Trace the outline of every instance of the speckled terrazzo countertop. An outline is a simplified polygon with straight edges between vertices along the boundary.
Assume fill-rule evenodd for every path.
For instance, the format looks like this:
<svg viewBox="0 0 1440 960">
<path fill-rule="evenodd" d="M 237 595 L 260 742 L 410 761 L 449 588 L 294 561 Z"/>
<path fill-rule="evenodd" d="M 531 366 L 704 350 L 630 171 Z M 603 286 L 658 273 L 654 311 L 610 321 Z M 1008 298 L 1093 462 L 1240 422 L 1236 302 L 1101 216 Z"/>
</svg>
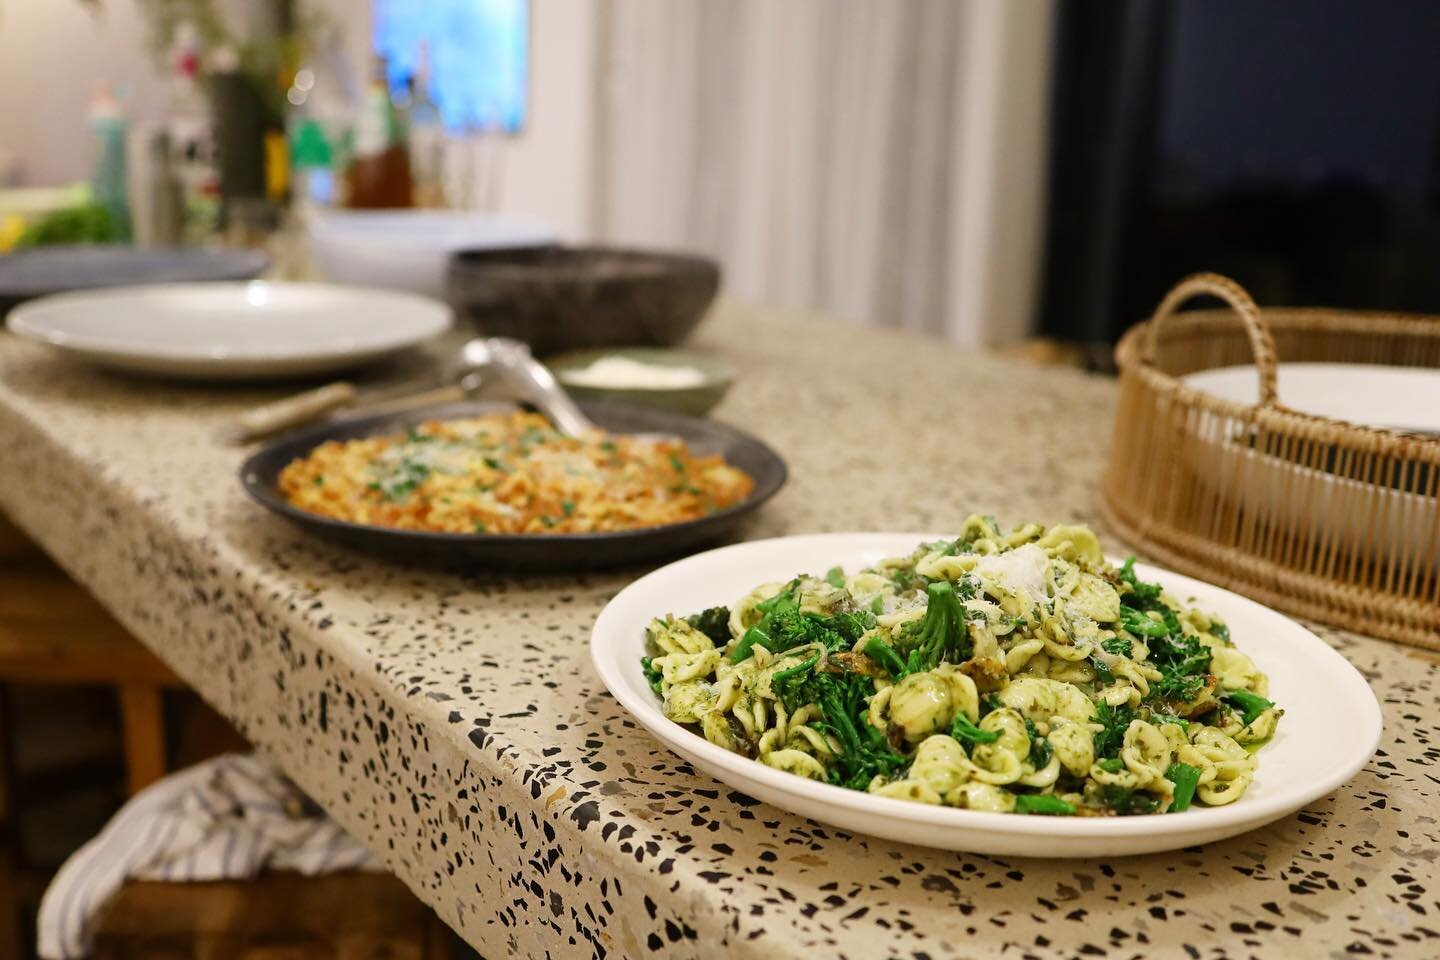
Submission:
<svg viewBox="0 0 1440 960">
<path fill-rule="evenodd" d="M 234 476 L 244 451 L 219 445 L 213 429 L 225 416 L 276 391 L 158 386 L 92 372 L 0 334 L 0 504 L 155 650 L 487 956 L 809 957 L 1342 956 L 1440 957 L 1440 707 L 1436 657 L 1337 631 L 1321 631 L 1366 674 L 1384 705 L 1386 729 L 1380 753 L 1353 783 L 1295 816 L 1245 837 L 1173 855 L 1086 861 L 1031 861 L 951 854 L 848 835 L 729 791 L 656 745 L 601 688 L 588 660 L 588 630 L 605 601 L 639 572 L 525 579 L 406 570 L 312 540 L 246 501 Z M 765 436 L 790 462 L 793 480 L 744 532 L 748 537 L 849 529 L 945 529 L 977 509 L 1009 521 L 1099 521 L 1095 489 L 1113 409 L 1113 385 L 1066 371 L 1033 368 L 889 334 L 724 305 L 693 344 L 732 361 L 743 377 L 716 416 Z"/>
</svg>

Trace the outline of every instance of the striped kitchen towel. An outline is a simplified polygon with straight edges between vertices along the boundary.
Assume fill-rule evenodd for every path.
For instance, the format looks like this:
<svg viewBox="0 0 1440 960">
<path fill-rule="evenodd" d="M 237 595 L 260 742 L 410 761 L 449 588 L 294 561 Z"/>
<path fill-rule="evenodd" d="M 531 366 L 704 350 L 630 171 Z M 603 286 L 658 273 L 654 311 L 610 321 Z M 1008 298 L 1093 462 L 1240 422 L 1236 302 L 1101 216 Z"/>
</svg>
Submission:
<svg viewBox="0 0 1440 960">
<path fill-rule="evenodd" d="M 187 769 L 161 780 L 133 797 L 95 838 L 69 857 L 49 886 L 42 901 L 38 923 L 38 951 L 43 960 L 68 960 L 88 956 L 93 916 L 125 880 L 200 881 L 253 878 L 263 869 L 296 871 L 309 876 L 352 869 L 384 870 L 374 856 L 317 808 L 274 766 L 252 754 L 229 754 Z"/>
</svg>

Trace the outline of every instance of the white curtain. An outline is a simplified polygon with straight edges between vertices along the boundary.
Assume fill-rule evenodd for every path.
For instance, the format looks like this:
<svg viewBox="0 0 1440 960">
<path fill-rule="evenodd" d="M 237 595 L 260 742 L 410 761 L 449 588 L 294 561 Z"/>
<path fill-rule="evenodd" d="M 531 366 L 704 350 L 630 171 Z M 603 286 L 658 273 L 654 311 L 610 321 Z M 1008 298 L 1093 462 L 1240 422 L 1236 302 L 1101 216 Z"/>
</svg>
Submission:
<svg viewBox="0 0 1440 960">
<path fill-rule="evenodd" d="M 677 246 L 710 253 L 724 264 L 728 292 L 746 299 L 822 309 L 861 322 L 901 327 L 969 343 L 1013 339 L 1029 331 L 1039 260 L 1051 9 L 1048 0 L 600 0 L 598 30 L 593 221 L 596 235 L 610 242 Z"/>
</svg>

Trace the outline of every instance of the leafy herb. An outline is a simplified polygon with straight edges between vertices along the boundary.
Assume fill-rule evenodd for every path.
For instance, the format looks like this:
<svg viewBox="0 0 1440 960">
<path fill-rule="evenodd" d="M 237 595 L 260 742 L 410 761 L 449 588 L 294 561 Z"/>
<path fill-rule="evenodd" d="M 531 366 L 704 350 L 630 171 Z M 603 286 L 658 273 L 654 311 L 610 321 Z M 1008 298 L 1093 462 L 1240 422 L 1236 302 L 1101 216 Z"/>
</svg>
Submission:
<svg viewBox="0 0 1440 960">
<path fill-rule="evenodd" d="M 1198 697 L 1208 681 L 1208 673 L 1212 657 L 1210 649 L 1197 637 L 1185 635 L 1178 631 L 1156 639 L 1150 645 L 1150 658 L 1162 675 L 1161 679 L 1151 685 L 1149 699 L 1158 699 L 1173 702 L 1192 702 Z"/>
<path fill-rule="evenodd" d="M 728 607 L 716 606 L 702 611 L 685 618 L 686 622 L 712 640 L 718 647 L 730 642 L 731 637 L 729 626 L 730 611 Z"/>
<path fill-rule="evenodd" d="M 646 656 L 641 659 L 642 669 L 647 681 L 654 692 L 658 694 L 662 693 L 662 683 L 663 675 L 659 668 L 653 666 L 653 658 Z"/>
<path fill-rule="evenodd" d="M 1124 761 L 1120 758 L 1116 757 L 1102 760 L 1097 762 L 1097 766 L 1104 771 L 1110 773 L 1119 773 L 1125 766 Z"/>
<path fill-rule="evenodd" d="M 1094 733 L 1094 749 L 1097 757 L 1106 757 L 1114 755 L 1122 745 L 1125 732 L 1135 717 L 1133 709 L 1128 706 L 1111 707 L 1106 701 L 1101 700 L 1096 703 L 1096 713 L 1091 722 L 1102 725 L 1103 730 Z"/>
<path fill-rule="evenodd" d="M 1022 794 L 1015 797 L 1014 813 L 1025 814 L 1060 815 L 1072 815 L 1076 813 L 1076 809 L 1074 805 L 1057 797 L 1046 795 L 1034 795 Z"/>
<path fill-rule="evenodd" d="M 53 211 L 45 214 L 25 228 L 16 241 L 16 246 L 21 248 L 54 245 L 83 244 L 101 244 L 121 242 L 126 239 L 109 210 L 100 204 L 88 203 L 77 206 Z"/>
<path fill-rule="evenodd" d="M 1223 622 L 1212 620 L 1209 630 L 1210 634 L 1227 646 L 1232 644 L 1229 628 Z"/>
<path fill-rule="evenodd" d="M 842 590 L 845 586 L 845 577 L 842 567 L 836 566 L 827 571 L 824 579 L 832 586 Z"/>
<path fill-rule="evenodd" d="M 1089 664 L 1094 671 L 1102 686 L 1108 686 L 1114 682 L 1114 676 L 1108 664 L 1092 654 L 1089 658 Z"/>
<path fill-rule="evenodd" d="M 1158 601 L 1161 593 L 1161 586 L 1156 583 L 1150 583 L 1139 580 L 1133 569 L 1136 557 L 1132 555 L 1126 559 L 1119 572 L 1120 579 L 1129 586 L 1134 597 L 1142 602 Z"/>
<path fill-rule="evenodd" d="M 565 500 L 561 504 L 563 515 L 567 518 L 572 516 L 575 510 L 575 505 L 573 501 Z"/>
<path fill-rule="evenodd" d="M 922 545 L 927 551 L 937 553 L 941 556 L 951 556 L 959 554 L 967 554 L 973 552 L 973 546 L 971 542 L 959 537 L 952 541 L 939 540 Z"/>
<path fill-rule="evenodd" d="M 475 521 L 474 526 L 474 532 L 479 533 L 484 533 L 488 530 L 486 523 L 482 521 Z"/>
<path fill-rule="evenodd" d="M 316 486 L 320 486 L 324 484 L 324 479 L 323 475 L 317 474 L 314 478 L 314 483 Z"/>
<path fill-rule="evenodd" d="M 1178 812 L 1186 810 L 1191 804 L 1202 772 L 1198 767 L 1182 763 L 1172 763 L 1166 771 L 1165 775 L 1175 786 L 1173 800 L 1168 812 Z"/>
<path fill-rule="evenodd" d="M 892 583 L 898 593 L 904 593 L 927 586 L 930 582 L 927 578 L 917 573 L 912 569 L 901 568 L 894 570 L 890 577 Z"/>
<path fill-rule="evenodd" d="M 1102 648 L 1107 652 L 1120 656 L 1130 657 L 1132 653 L 1132 644 L 1130 640 L 1122 636 L 1116 636 L 1105 639 L 1102 643 Z"/>
<path fill-rule="evenodd" d="M 1102 791 L 1102 798 L 1105 805 L 1116 813 L 1121 815 L 1144 814 L 1157 812 L 1158 803 L 1155 799 L 1143 793 L 1115 785 L 1106 785 Z"/>
<path fill-rule="evenodd" d="M 1223 694 L 1221 699 L 1241 713 L 1242 723 L 1247 726 L 1254 722 L 1264 711 L 1275 706 L 1274 702 L 1247 691 L 1237 690 Z"/>
<path fill-rule="evenodd" d="M 673 469 L 678 473 L 685 473 L 686 467 L 682 458 L 676 452 L 669 454 L 669 461 Z"/>
<path fill-rule="evenodd" d="M 1030 740 L 1030 750 L 1027 758 L 1029 763 L 1038 770 L 1042 769 L 1049 764 L 1052 754 L 1052 749 L 1048 741 L 1040 736 L 1033 722 L 1029 717 L 1024 717 L 1024 724 Z"/>
<path fill-rule="evenodd" d="M 1121 607 L 1119 624 L 1129 632 L 1146 637 L 1149 642 L 1150 658 L 1162 675 L 1161 679 L 1151 685 L 1148 699 L 1175 702 L 1190 702 L 1200 695 L 1207 682 L 1211 658 L 1210 650 L 1196 637 L 1186 635 L 1176 612 L 1162 600 L 1160 585 L 1139 580 L 1133 569 L 1134 557 L 1130 557 L 1119 571 L 1120 578 L 1130 589 Z M 1157 613 L 1160 619 L 1148 615 Z"/>
</svg>

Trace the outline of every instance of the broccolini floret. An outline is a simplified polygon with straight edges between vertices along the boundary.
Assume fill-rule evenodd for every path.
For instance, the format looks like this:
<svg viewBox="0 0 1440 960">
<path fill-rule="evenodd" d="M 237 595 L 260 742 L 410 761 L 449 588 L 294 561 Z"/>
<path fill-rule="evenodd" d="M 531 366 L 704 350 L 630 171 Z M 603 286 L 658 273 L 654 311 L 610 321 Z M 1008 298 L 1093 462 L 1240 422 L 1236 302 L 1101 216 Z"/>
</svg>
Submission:
<svg viewBox="0 0 1440 960">
<path fill-rule="evenodd" d="M 908 638 L 909 645 L 906 657 L 906 673 L 916 673 L 931 670 L 944 661 L 959 663 L 969 659 L 973 651 L 968 631 L 966 611 L 960 595 L 948 581 L 938 581 L 927 586 L 927 605 L 925 614 Z M 962 590 L 973 589 L 962 585 Z"/>
</svg>

